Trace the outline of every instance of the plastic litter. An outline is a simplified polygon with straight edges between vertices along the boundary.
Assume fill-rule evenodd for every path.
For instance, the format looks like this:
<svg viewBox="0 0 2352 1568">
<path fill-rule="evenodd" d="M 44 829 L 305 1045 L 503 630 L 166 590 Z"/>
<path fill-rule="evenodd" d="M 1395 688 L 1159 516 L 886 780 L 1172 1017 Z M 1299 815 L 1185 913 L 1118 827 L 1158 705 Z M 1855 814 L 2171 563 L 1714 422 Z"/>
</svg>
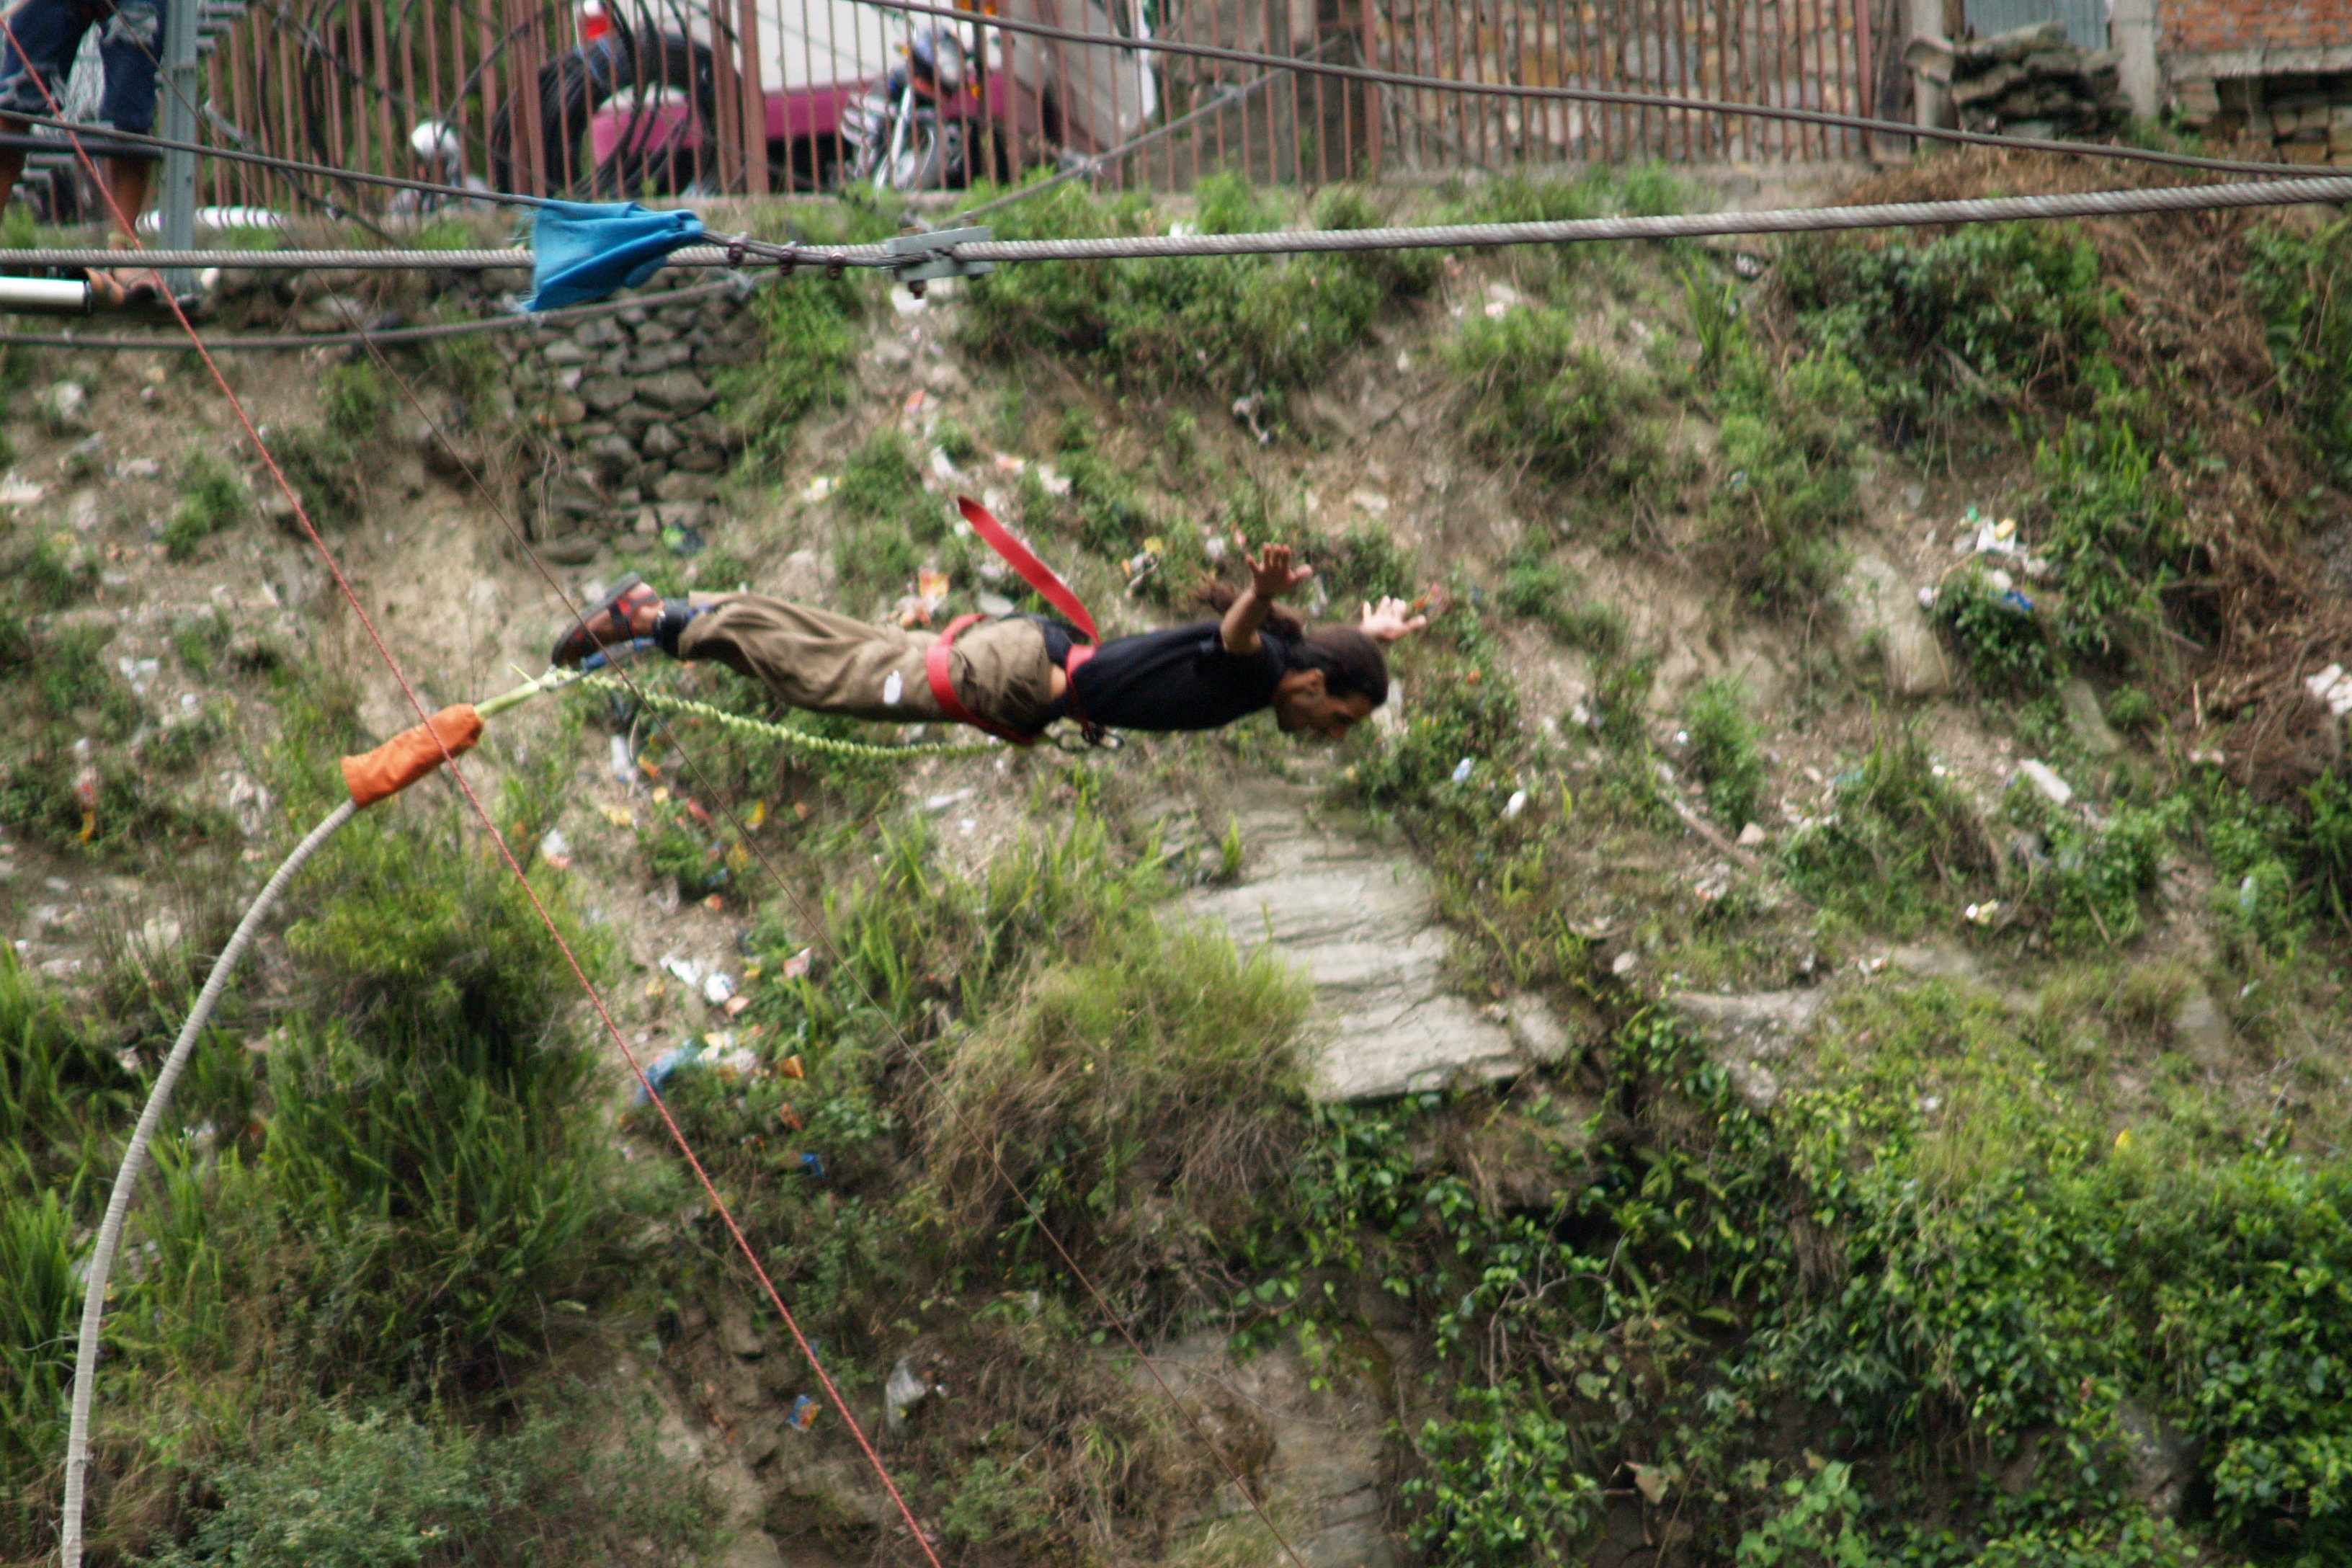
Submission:
<svg viewBox="0 0 2352 1568">
<path fill-rule="evenodd" d="M 672 554 L 683 557 L 690 557 L 700 553 L 705 547 L 705 541 L 699 530 L 688 525 L 675 522 L 665 525 L 658 535 L 662 543 Z"/>
<path fill-rule="evenodd" d="M 826 1173 L 821 1157 L 814 1152 L 802 1152 L 797 1158 L 803 1173 L 815 1180 L 823 1180 Z"/>
<path fill-rule="evenodd" d="M 818 1405 L 810 1395 L 802 1394 L 795 1397 L 787 1418 L 787 1424 L 793 1431 L 805 1433 L 813 1429 L 818 1412 Z"/>
<path fill-rule="evenodd" d="M 782 966 L 782 974 L 784 979 L 791 980 L 804 978 L 809 973 L 813 957 L 813 947 L 804 947 L 787 960 Z"/>
<path fill-rule="evenodd" d="M 551 829 L 540 840 L 538 847 L 541 858 L 550 866 L 557 869 L 568 869 L 572 864 L 569 843 L 560 830 Z"/>
<path fill-rule="evenodd" d="M 2038 760 L 2029 759 L 2019 763 L 2018 774 L 2024 778 L 2046 799 L 2055 805 L 2063 806 L 2073 802 L 2074 793 L 2071 786 L 2047 764 Z"/>
<path fill-rule="evenodd" d="M 1523 789 L 1514 792 L 1506 803 L 1502 812 L 1503 820 L 1516 820 L 1524 811 L 1528 799 L 1528 792 Z"/>
<path fill-rule="evenodd" d="M 612 772 L 616 781 L 624 784 L 633 783 L 637 773 L 630 752 L 628 736 L 616 734 L 611 737 L 610 747 Z"/>
<path fill-rule="evenodd" d="M 1972 923 L 1987 926 L 1992 925 L 2000 916 L 2003 907 L 1999 900 L 1990 900 L 1979 903 L 1972 903 L 1967 906 L 1964 911 L 1965 918 Z"/>
<path fill-rule="evenodd" d="M 804 1079 L 805 1074 L 802 1058 L 796 1054 L 786 1057 L 777 1067 L 776 1070 L 781 1077 L 795 1080 Z"/>
<path fill-rule="evenodd" d="M 712 1006 L 722 1006 L 735 995 L 737 988 L 735 981 L 724 973 L 714 971 L 704 977 L 701 983 L 701 992 L 706 1002 Z"/>
<path fill-rule="evenodd" d="M 699 987 L 703 975 L 701 963 L 673 954 L 663 956 L 659 963 L 659 967 L 689 988 Z"/>
<path fill-rule="evenodd" d="M 631 1104 L 636 1106 L 646 1104 L 660 1089 L 661 1086 L 680 1068 L 692 1065 L 700 1058 L 700 1047 L 696 1042 L 688 1042 L 662 1054 L 646 1068 L 643 1080 L 633 1092 Z"/>
<path fill-rule="evenodd" d="M 2305 679 L 2305 683 L 2313 697 L 2327 704 L 2333 715 L 2340 718 L 2352 711 L 2352 675 L 2347 675 L 2340 665 L 2332 662 L 2321 671 Z"/>
<path fill-rule="evenodd" d="M 926 797 L 922 807 L 927 813 L 939 814 L 976 796 L 976 788 L 966 787 L 956 791 Z"/>
<path fill-rule="evenodd" d="M 835 487 L 835 480 L 828 476 L 818 476 L 811 480 L 803 489 L 802 498 L 804 502 L 814 503 L 823 501 L 832 494 Z"/>
<path fill-rule="evenodd" d="M 886 1426 L 894 1435 L 904 1431 L 906 1424 L 906 1414 L 931 1392 L 929 1386 L 915 1374 L 905 1357 L 895 1363 L 886 1382 Z"/>
<path fill-rule="evenodd" d="M 1458 784 L 1467 783 L 1472 775 L 1475 766 L 1475 760 L 1470 757 L 1464 757 L 1457 763 L 1451 774 L 1451 781 Z"/>
</svg>

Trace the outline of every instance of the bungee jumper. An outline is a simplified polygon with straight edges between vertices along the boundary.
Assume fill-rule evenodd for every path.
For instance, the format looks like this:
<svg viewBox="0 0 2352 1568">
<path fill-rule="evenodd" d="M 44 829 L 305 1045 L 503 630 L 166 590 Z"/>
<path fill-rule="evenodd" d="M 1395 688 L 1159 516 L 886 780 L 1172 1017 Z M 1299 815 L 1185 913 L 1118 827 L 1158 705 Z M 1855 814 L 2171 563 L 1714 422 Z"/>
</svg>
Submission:
<svg viewBox="0 0 2352 1568">
<path fill-rule="evenodd" d="M 1255 557 L 1238 532 L 1234 539 L 1252 577 L 1247 589 L 1213 583 L 1199 595 L 1220 617 L 1100 643 L 1092 617 L 1066 585 L 973 500 L 958 498 L 964 517 L 1062 616 L 961 616 L 936 638 L 748 592 L 669 600 L 632 574 L 569 626 L 550 655 L 558 668 L 591 668 L 623 651 L 651 647 L 685 661 L 714 660 L 765 685 L 780 700 L 802 710 L 888 722 L 961 721 L 1017 744 L 1032 744 L 1056 720 L 1068 719 L 1097 742 L 1114 731 L 1174 731 L 1215 729 L 1269 707 L 1284 731 L 1340 740 L 1387 700 L 1389 679 L 1383 647 L 1427 625 L 1399 598 L 1364 604 L 1355 623 L 1311 626 L 1277 601 L 1313 578 L 1313 567 L 1295 563 L 1289 545 L 1267 543 Z"/>
</svg>

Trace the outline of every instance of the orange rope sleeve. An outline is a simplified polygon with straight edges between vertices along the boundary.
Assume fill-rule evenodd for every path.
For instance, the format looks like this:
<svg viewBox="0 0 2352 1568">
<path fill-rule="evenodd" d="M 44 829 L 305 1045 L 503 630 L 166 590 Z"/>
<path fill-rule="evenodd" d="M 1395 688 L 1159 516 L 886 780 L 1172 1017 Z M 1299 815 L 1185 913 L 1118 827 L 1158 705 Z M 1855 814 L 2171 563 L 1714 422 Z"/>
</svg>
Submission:
<svg viewBox="0 0 2352 1568">
<path fill-rule="evenodd" d="M 457 703 L 435 714 L 428 723 L 410 727 L 366 753 L 341 758 L 341 768 L 353 804 L 362 809 L 395 794 L 436 770 L 446 757 L 452 758 L 475 747 L 483 731 L 483 721 L 473 706 Z"/>
</svg>

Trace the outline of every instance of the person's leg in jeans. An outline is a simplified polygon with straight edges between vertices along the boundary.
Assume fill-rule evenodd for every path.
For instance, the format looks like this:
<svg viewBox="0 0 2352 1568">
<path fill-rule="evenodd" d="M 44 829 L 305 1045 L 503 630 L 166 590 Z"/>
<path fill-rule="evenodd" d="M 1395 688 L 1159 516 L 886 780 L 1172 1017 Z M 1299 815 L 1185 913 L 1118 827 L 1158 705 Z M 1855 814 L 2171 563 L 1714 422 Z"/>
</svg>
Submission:
<svg viewBox="0 0 2352 1568">
<path fill-rule="evenodd" d="M 112 128 L 145 134 L 153 129 L 157 57 L 162 35 L 160 0 L 135 0 L 118 7 L 71 0 L 28 0 L 8 16 L 6 34 L 0 37 L 0 132 L 24 136 L 31 127 L 16 115 L 57 117 L 48 94 L 61 96 L 84 35 L 92 25 L 105 25 L 100 49 L 106 76 L 100 116 Z M 103 162 L 113 208 L 106 215 L 119 246 L 128 247 L 150 187 L 151 160 L 110 157 Z M 93 276 L 93 287 L 102 297 L 118 300 L 132 289 L 161 289 L 161 279 L 149 268 Z M 26 161 L 24 148 L 0 146 L 0 206 L 12 193 Z"/>
</svg>

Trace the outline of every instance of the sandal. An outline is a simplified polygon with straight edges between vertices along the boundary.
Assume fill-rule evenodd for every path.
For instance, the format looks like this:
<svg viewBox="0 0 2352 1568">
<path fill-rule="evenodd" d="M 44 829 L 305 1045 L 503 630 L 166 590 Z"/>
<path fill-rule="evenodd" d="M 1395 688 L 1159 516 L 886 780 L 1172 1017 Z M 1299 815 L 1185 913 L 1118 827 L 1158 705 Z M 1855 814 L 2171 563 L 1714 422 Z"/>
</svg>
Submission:
<svg viewBox="0 0 2352 1568">
<path fill-rule="evenodd" d="M 600 651 L 627 644 L 639 637 L 630 625 L 635 611 L 648 604 L 658 606 L 663 603 L 660 595 L 634 573 L 624 577 L 595 606 L 580 616 L 555 644 L 550 655 L 551 665 L 568 668 L 579 665 Z"/>
</svg>

